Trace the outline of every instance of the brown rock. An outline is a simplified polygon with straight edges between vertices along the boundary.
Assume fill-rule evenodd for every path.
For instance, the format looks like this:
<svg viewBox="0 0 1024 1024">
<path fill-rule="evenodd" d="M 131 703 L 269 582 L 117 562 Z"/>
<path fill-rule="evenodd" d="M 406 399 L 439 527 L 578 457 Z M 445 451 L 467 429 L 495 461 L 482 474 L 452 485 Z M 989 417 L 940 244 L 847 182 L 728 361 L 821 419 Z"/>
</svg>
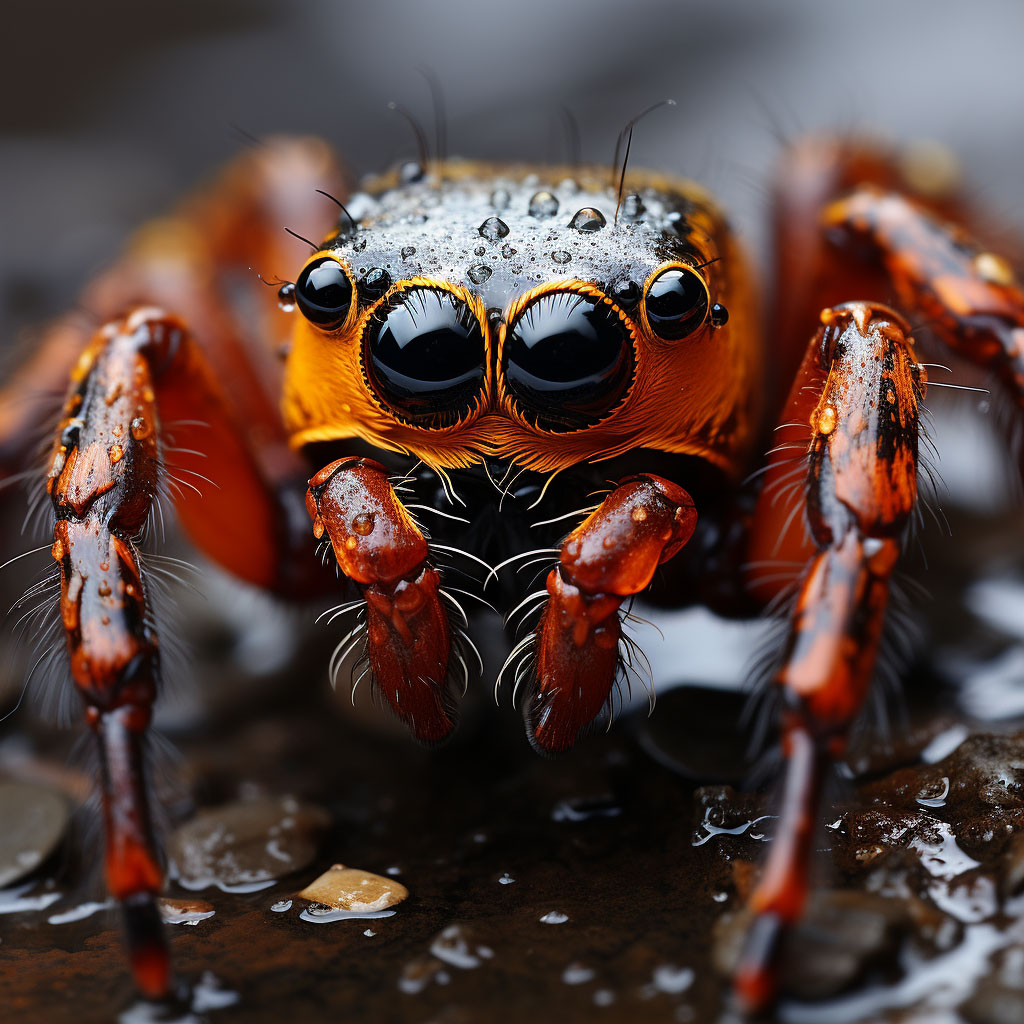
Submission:
<svg viewBox="0 0 1024 1024">
<path fill-rule="evenodd" d="M 267 882 L 293 873 L 309 865 L 317 854 L 320 840 L 330 821 L 326 812 L 319 808 L 303 804 L 290 797 L 260 799 L 230 804 L 204 811 L 175 831 L 169 845 L 169 855 L 176 868 L 178 880 L 187 888 L 203 888 L 210 885 L 241 886 Z"/>
<path fill-rule="evenodd" d="M 70 811 L 68 800 L 60 793 L 41 785 L 19 782 L 0 783 L 0 853 L 0 888 L 6 887 L 31 874 L 52 854 L 63 837 L 68 826 Z"/>
</svg>

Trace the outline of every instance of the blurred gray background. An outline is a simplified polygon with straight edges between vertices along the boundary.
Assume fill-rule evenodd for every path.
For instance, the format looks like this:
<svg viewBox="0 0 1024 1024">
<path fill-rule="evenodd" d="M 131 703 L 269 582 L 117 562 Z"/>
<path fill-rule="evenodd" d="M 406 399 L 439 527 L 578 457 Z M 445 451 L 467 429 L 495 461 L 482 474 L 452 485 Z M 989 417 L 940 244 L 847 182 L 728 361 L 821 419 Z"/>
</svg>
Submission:
<svg viewBox="0 0 1024 1024">
<path fill-rule="evenodd" d="M 767 213 L 764 186 L 781 134 L 791 136 L 818 126 L 868 128 L 902 138 L 933 137 L 953 145 L 980 191 L 1011 221 L 1023 222 L 1024 5 L 1017 0 L 972 3 L 791 0 L 768 2 L 660 0 L 520 0 L 501 4 L 470 0 L 344 2 L 340 0 L 178 0 L 158 5 L 116 0 L 6 4 L 0 79 L 0 341 L 8 343 L 18 327 L 62 310 L 89 276 L 111 258 L 130 228 L 165 207 L 188 185 L 245 145 L 240 133 L 315 132 L 333 141 L 358 173 L 414 153 L 409 127 L 385 107 L 394 98 L 428 119 L 431 108 L 417 64 L 434 68 L 446 89 L 451 150 L 469 157 L 559 159 L 565 155 L 558 108 L 569 107 L 580 121 L 585 159 L 609 161 L 620 125 L 651 102 L 673 96 L 679 107 L 651 115 L 634 138 L 634 162 L 694 175 L 717 191 L 756 240 Z M 293 227 L 315 235 L 323 225 Z"/>
</svg>

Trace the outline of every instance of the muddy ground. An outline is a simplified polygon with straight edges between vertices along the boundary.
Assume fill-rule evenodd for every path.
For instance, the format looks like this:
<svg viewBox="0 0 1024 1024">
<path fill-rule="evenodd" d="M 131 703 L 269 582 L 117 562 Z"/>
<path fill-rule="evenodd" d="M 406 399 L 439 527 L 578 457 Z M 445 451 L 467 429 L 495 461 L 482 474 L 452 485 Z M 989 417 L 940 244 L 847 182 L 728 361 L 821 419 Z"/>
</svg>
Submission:
<svg viewBox="0 0 1024 1024">
<path fill-rule="evenodd" d="M 281 1020 L 417 1021 L 728 1021 L 725 976 L 743 922 L 742 908 L 774 829 L 772 782 L 751 793 L 738 719 L 744 697 L 690 686 L 663 695 L 652 718 L 639 706 L 611 731 L 557 760 L 540 760 L 527 746 L 506 698 L 500 712 L 483 693 L 471 699 L 459 738 L 439 751 L 421 750 L 366 711 L 348 712 L 324 681 L 324 636 L 302 642 L 299 659 L 251 681 L 239 669 L 245 646 L 212 628 L 209 608 L 199 654 L 221 651 L 165 708 L 158 781 L 172 856 L 191 877 L 167 883 L 167 896 L 192 903 L 193 917 L 170 928 L 178 975 L 195 988 L 182 1005 L 163 1012 L 135 1003 L 122 958 L 117 921 L 98 880 L 99 836 L 81 808 L 52 856 L 16 881 L 0 874 L 0 1000 L 10 1021 Z M 891 702 L 887 739 L 866 732 L 820 819 L 817 895 L 805 926 L 790 944 L 780 1022 L 960 1022 L 996 1024 L 1024 1019 L 1024 735 L 1018 731 L 1020 636 L 1012 628 L 1023 585 L 1003 567 L 981 590 L 964 587 L 954 566 L 943 577 L 960 597 L 937 598 L 920 647 L 932 655 L 909 671 L 903 698 Z M 77 806 L 89 792 L 88 765 L 70 732 L 47 729 L 21 710 L 0 743 L 0 778 L 44 786 Z M 411 896 L 385 916 L 339 920 L 311 914 L 296 892 L 338 861 L 396 879 Z M 215 809 L 199 833 L 174 833 L 200 811 L 240 802 L 250 808 L 248 862 L 220 856 Z M 0 785 L 8 830 L 21 821 L 45 849 L 59 812 L 39 793 Z M 992 533 L 991 550 L 1006 551 L 1007 534 Z M 955 620 L 960 626 L 956 646 L 941 641 Z M 278 875 L 263 889 L 237 883 Z M 953 671 L 967 682 L 957 690 L 944 678 Z"/>
</svg>

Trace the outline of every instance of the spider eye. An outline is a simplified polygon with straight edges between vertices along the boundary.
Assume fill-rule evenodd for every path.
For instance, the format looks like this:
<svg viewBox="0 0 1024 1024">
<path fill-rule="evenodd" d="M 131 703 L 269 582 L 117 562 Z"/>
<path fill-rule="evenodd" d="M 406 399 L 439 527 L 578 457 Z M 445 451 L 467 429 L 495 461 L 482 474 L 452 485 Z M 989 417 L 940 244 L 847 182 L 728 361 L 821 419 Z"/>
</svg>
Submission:
<svg viewBox="0 0 1024 1024">
<path fill-rule="evenodd" d="M 353 297 L 353 288 L 351 280 L 342 265 L 328 255 L 316 259 L 304 268 L 295 285 L 295 301 L 306 320 L 325 330 L 333 330 L 342 325 L 347 318 Z"/>
<path fill-rule="evenodd" d="M 620 403 L 632 382 L 634 362 L 633 339 L 618 311 L 609 301 L 572 292 L 557 292 L 542 295 L 527 306 L 509 326 L 503 348 L 502 369 L 505 384 L 521 410 L 533 418 L 537 426 L 550 431 L 570 431 L 595 424 Z"/>
<path fill-rule="evenodd" d="M 691 334 L 703 324 L 708 314 L 709 302 L 708 290 L 703 278 L 693 269 L 675 267 L 665 270 L 656 277 L 648 288 L 644 301 L 647 319 L 654 334 L 661 339 L 671 341 L 681 339 Z"/>
<path fill-rule="evenodd" d="M 487 345 L 481 324 L 467 303 L 444 290 L 421 287 L 405 291 L 376 309 L 368 322 L 364 336 L 364 363 L 370 384 L 379 399 L 406 421 L 419 426 L 442 427 L 457 424 L 474 410 L 486 382 Z"/>
</svg>

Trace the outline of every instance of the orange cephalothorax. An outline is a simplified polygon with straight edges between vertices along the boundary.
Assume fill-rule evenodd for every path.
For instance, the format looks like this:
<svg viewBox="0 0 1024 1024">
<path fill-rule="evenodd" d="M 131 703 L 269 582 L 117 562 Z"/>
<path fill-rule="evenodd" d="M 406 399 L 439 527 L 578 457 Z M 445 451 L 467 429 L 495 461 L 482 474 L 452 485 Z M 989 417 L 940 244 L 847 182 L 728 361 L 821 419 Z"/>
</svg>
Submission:
<svg viewBox="0 0 1024 1024">
<path fill-rule="evenodd" d="M 411 453 L 437 469 L 463 468 L 489 457 L 508 459 L 533 470 L 550 471 L 640 447 L 703 456 L 729 470 L 736 468 L 752 440 L 760 356 L 749 296 L 749 273 L 725 223 L 707 196 L 691 184 L 651 176 L 624 201 L 616 222 L 614 194 L 599 171 L 577 172 L 570 182 L 564 169 L 500 171 L 475 165 L 445 164 L 418 182 L 383 181 L 351 199 L 352 216 L 305 265 L 293 289 L 299 312 L 288 362 L 284 411 L 296 447 L 313 441 L 358 438 L 384 449 Z"/>
</svg>

